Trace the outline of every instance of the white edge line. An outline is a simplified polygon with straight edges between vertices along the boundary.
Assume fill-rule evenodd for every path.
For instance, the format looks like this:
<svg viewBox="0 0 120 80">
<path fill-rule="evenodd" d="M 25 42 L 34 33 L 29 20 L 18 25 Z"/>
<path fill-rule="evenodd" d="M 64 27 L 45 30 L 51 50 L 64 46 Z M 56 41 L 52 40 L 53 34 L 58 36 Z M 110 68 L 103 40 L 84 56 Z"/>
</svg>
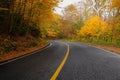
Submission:
<svg viewBox="0 0 120 80">
<path fill-rule="evenodd" d="M 26 54 L 20 57 L 10 60 L 9 60 L 6 62 L 0 63 L 0 67 L 1 66 L 8 63 L 18 60 L 23 58 L 34 54 L 38 52 L 40 52 L 52 46 L 52 43 L 49 43 L 49 45 L 42 49 L 32 52 L 31 52 L 28 54 Z"/>
<path fill-rule="evenodd" d="M 120 56 L 120 55 L 116 53 L 109 50 L 107 50 L 103 48 L 95 47 L 97 46 L 88 45 L 88 46 L 96 48 L 104 51 L 115 55 Z M 86 43 L 85 45 L 87 45 Z"/>
</svg>

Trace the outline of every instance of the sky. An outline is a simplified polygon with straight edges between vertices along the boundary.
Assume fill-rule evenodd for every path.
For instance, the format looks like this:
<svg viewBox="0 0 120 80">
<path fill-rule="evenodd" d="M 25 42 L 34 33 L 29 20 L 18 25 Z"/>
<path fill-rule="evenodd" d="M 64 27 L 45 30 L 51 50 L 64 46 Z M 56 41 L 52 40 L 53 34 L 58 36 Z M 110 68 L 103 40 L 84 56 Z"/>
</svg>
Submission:
<svg viewBox="0 0 120 80">
<path fill-rule="evenodd" d="M 64 1 L 58 4 L 60 5 L 57 5 L 61 8 L 55 8 L 56 11 L 55 12 L 62 15 L 62 10 L 67 6 L 71 4 L 73 4 L 80 1 L 81 0 L 62 0 Z"/>
</svg>

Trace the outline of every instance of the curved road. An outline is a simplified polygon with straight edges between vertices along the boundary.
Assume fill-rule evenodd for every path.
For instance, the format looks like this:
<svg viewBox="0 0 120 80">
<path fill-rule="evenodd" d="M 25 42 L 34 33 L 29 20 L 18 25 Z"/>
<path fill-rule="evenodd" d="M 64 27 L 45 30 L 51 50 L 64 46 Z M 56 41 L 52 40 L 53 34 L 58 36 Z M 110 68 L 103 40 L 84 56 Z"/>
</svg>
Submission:
<svg viewBox="0 0 120 80">
<path fill-rule="evenodd" d="M 65 43 L 61 41 L 51 41 L 51 45 L 42 50 L 38 51 L 24 57 L 10 61 L 6 63 L 2 64 L 0 64 L 0 80 L 51 80 L 49 79 L 53 80 L 52 76 L 53 77 L 56 76 L 56 80 L 120 80 L 120 55 L 101 49 L 95 47 L 82 44 L 78 43 L 73 43 L 71 42 Z"/>
</svg>

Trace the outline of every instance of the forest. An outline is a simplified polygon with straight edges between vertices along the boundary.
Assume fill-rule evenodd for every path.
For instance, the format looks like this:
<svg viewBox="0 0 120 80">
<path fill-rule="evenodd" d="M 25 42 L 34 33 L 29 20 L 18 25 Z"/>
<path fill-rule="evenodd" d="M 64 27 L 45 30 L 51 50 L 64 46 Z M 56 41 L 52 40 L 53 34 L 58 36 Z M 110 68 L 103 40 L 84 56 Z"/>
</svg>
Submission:
<svg viewBox="0 0 120 80">
<path fill-rule="evenodd" d="M 33 47 L 39 44 L 45 43 L 46 40 L 55 39 L 72 39 L 76 40 L 80 42 L 86 42 L 100 44 L 111 45 L 116 47 L 120 47 L 120 1 L 118 0 L 81 0 L 77 3 L 71 4 L 65 7 L 62 12 L 63 15 L 57 14 L 55 11 L 55 7 L 59 7 L 58 4 L 64 0 L 0 0 L 0 54 L 3 54 L 12 51 L 18 50 L 22 50 L 26 48 Z"/>
<path fill-rule="evenodd" d="M 50 35 L 54 36 L 55 34 L 56 33 L 51 31 L 54 29 L 50 28 L 53 25 L 55 25 L 54 20 L 56 19 L 57 14 L 54 13 L 54 7 L 57 6 L 60 1 L 61 0 L 0 0 L 0 54 L 8 53 L 9 52 L 14 51 L 25 50 L 27 48 L 33 47 L 39 45 L 37 44 L 43 45 L 41 44 L 46 43 L 44 42 L 46 41 L 41 39 L 45 38 Z M 54 16 L 55 14 L 56 16 Z"/>
<path fill-rule="evenodd" d="M 102 44 L 116 46 L 116 47 L 120 47 L 120 4 L 119 0 L 85 0 L 81 0 L 80 2 L 73 4 L 70 5 L 65 8 L 63 12 L 63 17 L 66 22 L 66 23 L 63 23 L 65 28 L 65 26 L 69 26 L 69 30 L 71 27 L 71 31 L 67 32 L 69 37 L 71 38 L 75 38 L 81 41 L 92 43 Z M 68 24 L 65 24 L 67 23 L 68 21 Z"/>
</svg>

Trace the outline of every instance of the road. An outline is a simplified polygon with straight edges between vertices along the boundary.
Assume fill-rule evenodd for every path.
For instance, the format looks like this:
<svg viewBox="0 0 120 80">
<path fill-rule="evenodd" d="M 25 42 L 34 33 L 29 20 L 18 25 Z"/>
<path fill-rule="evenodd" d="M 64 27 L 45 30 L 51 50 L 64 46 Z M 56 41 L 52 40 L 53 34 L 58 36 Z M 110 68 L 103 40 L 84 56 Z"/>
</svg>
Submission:
<svg viewBox="0 0 120 80">
<path fill-rule="evenodd" d="M 0 80 L 51 80 L 57 79 L 55 80 L 120 80 L 120 55 L 114 54 L 116 53 L 111 52 L 101 49 L 91 46 L 86 45 L 84 44 L 68 42 L 67 43 L 60 41 L 51 41 L 51 43 L 49 46 L 42 50 L 35 52 L 30 55 L 20 58 L 7 62 L 9 63 L 1 64 L 0 67 Z M 54 77 L 56 78 L 51 78 Z"/>
</svg>

